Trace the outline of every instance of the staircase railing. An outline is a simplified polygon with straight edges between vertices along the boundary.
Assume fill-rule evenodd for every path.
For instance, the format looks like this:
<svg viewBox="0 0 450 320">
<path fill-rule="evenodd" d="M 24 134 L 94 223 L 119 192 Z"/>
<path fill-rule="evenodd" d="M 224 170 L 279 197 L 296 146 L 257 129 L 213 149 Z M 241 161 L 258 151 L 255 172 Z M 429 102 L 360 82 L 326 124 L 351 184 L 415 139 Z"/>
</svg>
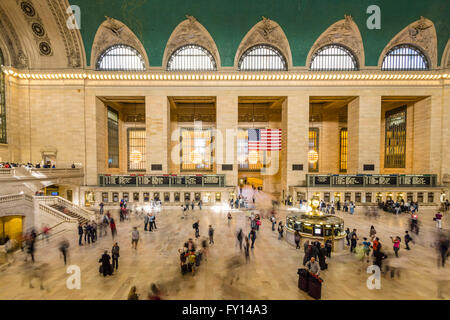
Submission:
<svg viewBox="0 0 450 320">
<path fill-rule="evenodd" d="M 44 203 L 39 203 L 39 209 L 44 212 L 48 214 L 52 215 L 59 219 L 63 220 L 65 222 L 74 223 L 78 223 L 78 220 L 74 218 L 70 217 L 59 211 L 51 207 Z"/>
<path fill-rule="evenodd" d="M 48 206 L 50 204 L 58 204 L 63 206 L 74 213 L 90 221 L 95 219 L 95 214 L 78 206 L 67 200 L 61 197 L 57 196 L 37 196 L 35 197 L 39 202 L 44 203 Z"/>
<path fill-rule="evenodd" d="M 26 200 L 32 202 L 33 202 L 33 197 L 26 194 L 13 194 L 11 195 L 6 195 L 0 196 L 0 203 L 15 202 L 13 201 Z"/>
</svg>

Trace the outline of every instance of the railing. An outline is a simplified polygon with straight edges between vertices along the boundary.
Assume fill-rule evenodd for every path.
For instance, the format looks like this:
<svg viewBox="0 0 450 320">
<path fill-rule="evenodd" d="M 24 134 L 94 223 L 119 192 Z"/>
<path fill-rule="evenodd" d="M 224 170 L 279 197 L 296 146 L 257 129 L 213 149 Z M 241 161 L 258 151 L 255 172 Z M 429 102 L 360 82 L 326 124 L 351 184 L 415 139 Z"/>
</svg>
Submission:
<svg viewBox="0 0 450 320">
<path fill-rule="evenodd" d="M 14 168 L 0 168 L 0 177 L 7 176 L 13 176 L 14 174 Z"/>
<path fill-rule="evenodd" d="M 59 204 L 67 208 L 74 213 L 90 221 L 94 219 L 95 219 L 95 214 L 94 214 L 89 211 L 82 208 L 63 198 L 58 196 L 35 196 L 36 199 L 41 203 L 43 203 L 48 206 L 50 204 Z"/>
<path fill-rule="evenodd" d="M 59 219 L 61 219 L 65 222 L 74 223 L 78 223 L 78 220 L 74 218 L 70 217 L 55 209 L 50 207 L 44 203 L 39 203 L 39 209 L 44 212 L 54 216 Z"/>
<path fill-rule="evenodd" d="M 32 168 L 28 169 L 32 175 L 35 174 L 43 174 L 47 175 L 50 174 L 54 175 L 63 174 L 82 174 L 82 169 L 80 168 Z"/>
<path fill-rule="evenodd" d="M 31 202 L 33 201 L 33 197 L 25 194 L 14 194 L 12 195 L 8 195 L 0 196 L 0 203 L 14 202 L 15 201 L 26 200 Z"/>
</svg>

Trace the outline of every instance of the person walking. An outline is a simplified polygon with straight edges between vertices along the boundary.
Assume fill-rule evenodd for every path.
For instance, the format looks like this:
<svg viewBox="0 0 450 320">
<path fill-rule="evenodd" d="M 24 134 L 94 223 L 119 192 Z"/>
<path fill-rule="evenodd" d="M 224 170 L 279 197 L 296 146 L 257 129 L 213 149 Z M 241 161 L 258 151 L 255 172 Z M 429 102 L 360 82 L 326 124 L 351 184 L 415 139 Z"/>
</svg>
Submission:
<svg viewBox="0 0 450 320">
<path fill-rule="evenodd" d="M 64 264 L 67 265 L 67 251 L 69 247 L 69 242 L 65 239 L 62 241 L 61 242 L 59 248 L 59 250 L 63 256 Z"/>
<path fill-rule="evenodd" d="M 102 263 L 100 270 L 104 277 L 105 277 L 108 275 L 112 275 L 113 271 L 110 261 L 111 259 L 110 255 L 109 255 L 107 250 L 105 250 L 104 253 L 99 260 L 100 263 Z"/>
<path fill-rule="evenodd" d="M 104 204 L 102 201 L 99 205 L 100 209 L 100 215 L 103 215 L 104 209 Z"/>
<path fill-rule="evenodd" d="M 373 225 L 370 228 L 369 236 L 371 240 L 372 241 L 373 241 L 376 235 L 376 231 Z"/>
<path fill-rule="evenodd" d="M 110 218 L 110 225 L 112 237 L 113 241 L 117 233 L 116 226 L 115 222 L 113 218 Z"/>
<path fill-rule="evenodd" d="M 327 254 L 326 254 L 328 258 L 331 258 L 331 254 L 333 246 L 333 244 L 331 240 L 329 239 L 328 238 L 325 242 L 325 246 L 327 250 Z"/>
<path fill-rule="evenodd" d="M 272 231 L 275 231 L 276 219 L 272 214 L 271 220 L 272 224 Z"/>
<path fill-rule="evenodd" d="M 197 239 L 200 235 L 199 234 L 199 220 L 197 221 L 193 224 L 193 228 L 195 229 L 195 236 Z"/>
<path fill-rule="evenodd" d="M 228 226 L 230 226 L 232 218 L 231 212 L 228 212 L 227 216 L 228 222 Z"/>
<path fill-rule="evenodd" d="M 147 213 L 144 217 L 144 231 L 147 231 L 147 227 L 149 223 L 149 216 Z"/>
<path fill-rule="evenodd" d="M 436 228 L 440 230 L 442 229 L 442 215 L 439 211 L 438 214 L 437 212 L 434 219 L 433 219 L 436 223 Z"/>
<path fill-rule="evenodd" d="M 111 253 L 112 253 L 112 269 L 114 269 L 114 267 L 117 271 L 118 267 L 118 260 L 120 256 L 120 247 L 119 247 L 117 242 L 113 245 Z"/>
<path fill-rule="evenodd" d="M 406 250 L 410 250 L 409 243 L 409 242 L 413 241 L 413 238 L 409 235 L 408 231 L 405 231 L 404 239 L 405 241 Z"/>
<path fill-rule="evenodd" d="M 82 243 L 83 231 L 84 233 L 83 228 L 83 224 L 82 226 L 81 221 L 78 226 L 79 243 L 79 247 L 80 246 L 84 245 Z"/>
<path fill-rule="evenodd" d="M 349 234 L 350 242 L 350 252 L 353 253 L 357 245 L 357 240 L 359 240 L 356 233 L 356 229 L 352 229 L 354 230 Z"/>
<path fill-rule="evenodd" d="M 398 258 L 399 257 L 398 253 L 400 249 L 400 246 L 401 238 L 397 236 L 396 238 L 395 236 L 395 240 L 393 237 L 390 237 L 392 241 L 393 245 L 393 249 L 396 257 Z"/>
<path fill-rule="evenodd" d="M 133 247 L 136 251 L 138 243 L 139 239 L 139 230 L 138 232 L 137 227 L 133 227 L 132 236 L 132 249 Z"/>
<path fill-rule="evenodd" d="M 370 253 L 371 243 L 365 236 L 363 239 L 362 245 L 363 243 L 363 248 L 364 254 L 367 258 L 367 262 L 369 262 L 369 257 Z"/>
<path fill-rule="evenodd" d="M 242 229 L 241 228 L 237 234 L 237 240 L 239 243 L 240 250 L 242 251 L 242 242 L 244 237 Z"/>
<path fill-rule="evenodd" d="M 250 233 L 249 234 L 249 238 L 251 241 L 251 249 L 255 248 L 254 247 L 254 245 L 256 238 L 256 233 L 255 229 L 251 229 Z"/>
<path fill-rule="evenodd" d="M 191 205 L 192 210 L 194 210 L 195 204 L 194 200 L 192 200 Z"/>
<path fill-rule="evenodd" d="M 209 225 L 208 236 L 209 234 L 209 244 L 214 244 L 214 230 L 212 226 L 213 225 Z"/>
<path fill-rule="evenodd" d="M 282 221 L 280 221 L 278 225 L 278 231 L 279 235 L 278 240 L 281 240 L 283 237 L 284 227 L 283 229 Z"/>
<path fill-rule="evenodd" d="M 351 245 L 350 244 L 350 229 L 348 228 L 346 228 L 345 232 L 346 234 L 346 236 L 347 246 Z"/>
<path fill-rule="evenodd" d="M 296 245 L 296 249 L 299 249 L 300 247 L 300 243 L 301 237 L 299 232 L 297 231 L 295 231 L 294 238 L 295 243 Z"/>
<path fill-rule="evenodd" d="M 150 218 L 150 222 L 151 228 L 155 230 L 157 229 L 156 224 L 156 218 L 155 214 L 151 214 Z"/>
<path fill-rule="evenodd" d="M 250 247 L 249 240 L 247 236 L 245 239 L 244 247 L 244 251 L 246 262 L 247 263 L 249 263 L 250 255 L 249 251 Z M 241 242 L 242 244 L 242 241 Z"/>
</svg>

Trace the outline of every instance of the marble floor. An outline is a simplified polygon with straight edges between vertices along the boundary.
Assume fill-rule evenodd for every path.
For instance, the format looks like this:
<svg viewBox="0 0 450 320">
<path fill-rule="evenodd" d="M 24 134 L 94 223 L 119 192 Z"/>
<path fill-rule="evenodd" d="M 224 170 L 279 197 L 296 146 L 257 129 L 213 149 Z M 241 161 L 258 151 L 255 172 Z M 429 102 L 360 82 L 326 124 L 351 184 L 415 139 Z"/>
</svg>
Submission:
<svg viewBox="0 0 450 320">
<path fill-rule="evenodd" d="M 269 221 L 264 219 L 248 264 L 236 246 L 235 233 L 240 226 L 248 233 L 249 225 L 246 219 L 248 212 L 234 210 L 232 222 L 228 225 L 226 216 L 228 211 L 208 209 L 190 211 L 187 218 L 183 219 L 179 208 L 170 208 L 158 213 L 156 222 L 158 229 L 154 232 L 143 232 L 143 219 L 134 217 L 124 222 L 117 221 L 118 235 L 116 239 L 121 248 L 118 272 L 105 278 L 98 273 L 99 259 L 104 249 L 110 250 L 113 243 L 110 233 L 94 244 L 78 247 L 76 230 L 71 230 L 52 236 L 49 242 L 39 240 L 36 251 L 36 267 L 46 263 L 44 290 L 40 290 L 38 278 L 33 280 L 34 289 L 29 287 L 29 275 L 33 273 L 29 263 L 25 263 L 23 253 L 17 254 L 14 264 L 0 270 L 0 299 L 126 299 L 131 286 L 136 286 L 141 299 L 145 299 L 150 285 L 154 282 L 162 289 L 163 299 L 255 299 L 259 300 L 274 299 L 294 299 L 307 300 L 312 298 L 297 288 L 297 269 L 301 267 L 304 250 L 297 250 L 286 242 L 277 239 L 277 233 L 272 231 Z M 383 275 L 381 279 L 381 290 L 369 290 L 366 283 L 368 276 L 363 265 L 347 251 L 331 255 L 328 270 L 323 271 L 321 275 L 324 280 L 321 299 L 450 299 L 450 266 L 438 269 L 436 248 L 432 247 L 436 236 L 435 224 L 432 220 L 436 210 L 423 208 L 420 213 L 421 231 L 410 251 L 405 250 L 403 242 L 399 260 L 391 256 L 387 261 L 401 268 L 401 277 L 392 279 Z M 337 213 L 345 219 L 345 226 L 357 229 L 360 239 L 368 234 L 370 225 L 374 225 L 387 253 L 393 254 L 389 236 L 404 235 L 408 219 L 406 215 L 395 216 L 381 211 L 377 219 L 368 219 L 358 207 L 355 214 Z M 195 276 L 180 274 L 178 250 L 187 239 L 194 236 L 193 222 L 200 219 L 200 234 L 205 237 L 210 223 L 215 229 L 215 243 L 210 247 L 208 260 L 203 262 Z M 67 289 L 66 281 L 69 276 L 57 246 L 64 237 L 70 241 L 69 264 L 78 265 L 81 270 L 81 289 Z M 141 238 L 137 250 L 131 249 L 131 231 L 133 226 L 139 227 Z M 450 222 L 449 213 L 443 219 L 443 227 L 448 228 Z M 281 211 L 278 215 L 281 220 L 287 211 Z"/>
</svg>

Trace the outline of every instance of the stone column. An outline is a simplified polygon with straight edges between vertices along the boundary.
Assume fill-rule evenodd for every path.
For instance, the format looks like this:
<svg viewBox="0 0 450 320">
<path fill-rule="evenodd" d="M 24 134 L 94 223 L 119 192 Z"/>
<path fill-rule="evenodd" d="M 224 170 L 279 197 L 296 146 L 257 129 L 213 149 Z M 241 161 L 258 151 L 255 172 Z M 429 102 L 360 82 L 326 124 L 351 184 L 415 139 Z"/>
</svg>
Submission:
<svg viewBox="0 0 450 320">
<path fill-rule="evenodd" d="M 169 170 L 168 166 L 170 154 L 169 148 L 171 135 L 170 130 L 170 109 L 168 100 L 166 96 L 156 96 L 146 96 L 145 105 L 146 131 L 146 154 L 147 166 L 146 171 L 150 174 L 168 174 Z M 151 164 L 156 165 L 162 165 L 162 170 L 151 170 Z"/>
<path fill-rule="evenodd" d="M 215 150 L 215 154 L 216 170 L 217 174 L 226 174 L 225 183 L 226 186 L 236 186 L 238 182 L 237 140 L 238 120 L 238 96 L 217 96 L 216 107 L 216 125 Z M 228 170 L 224 171 L 222 166 L 224 164 L 233 166 L 232 171 Z"/>
<path fill-rule="evenodd" d="M 380 173 L 380 141 L 381 101 L 381 96 L 375 95 L 362 95 L 350 102 L 348 106 L 348 173 L 352 174 L 361 173 L 377 174 Z M 371 164 L 375 166 L 375 171 L 363 171 L 364 164 Z"/>
<path fill-rule="evenodd" d="M 281 162 L 282 178 L 282 184 L 284 189 L 288 191 L 290 186 L 298 186 L 306 183 L 306 175 L 308 172 L 308 161 L 307 157 L 308 153 L 309 117 L 309 95 L 296 95 L 288 96 L 286 101 L 283 105 L 282 110 L 282 127 L 283 131 L 282 142 Z M 303 170 L 294 170 L 293 165 L 303 165 Z"/>
</svg>

